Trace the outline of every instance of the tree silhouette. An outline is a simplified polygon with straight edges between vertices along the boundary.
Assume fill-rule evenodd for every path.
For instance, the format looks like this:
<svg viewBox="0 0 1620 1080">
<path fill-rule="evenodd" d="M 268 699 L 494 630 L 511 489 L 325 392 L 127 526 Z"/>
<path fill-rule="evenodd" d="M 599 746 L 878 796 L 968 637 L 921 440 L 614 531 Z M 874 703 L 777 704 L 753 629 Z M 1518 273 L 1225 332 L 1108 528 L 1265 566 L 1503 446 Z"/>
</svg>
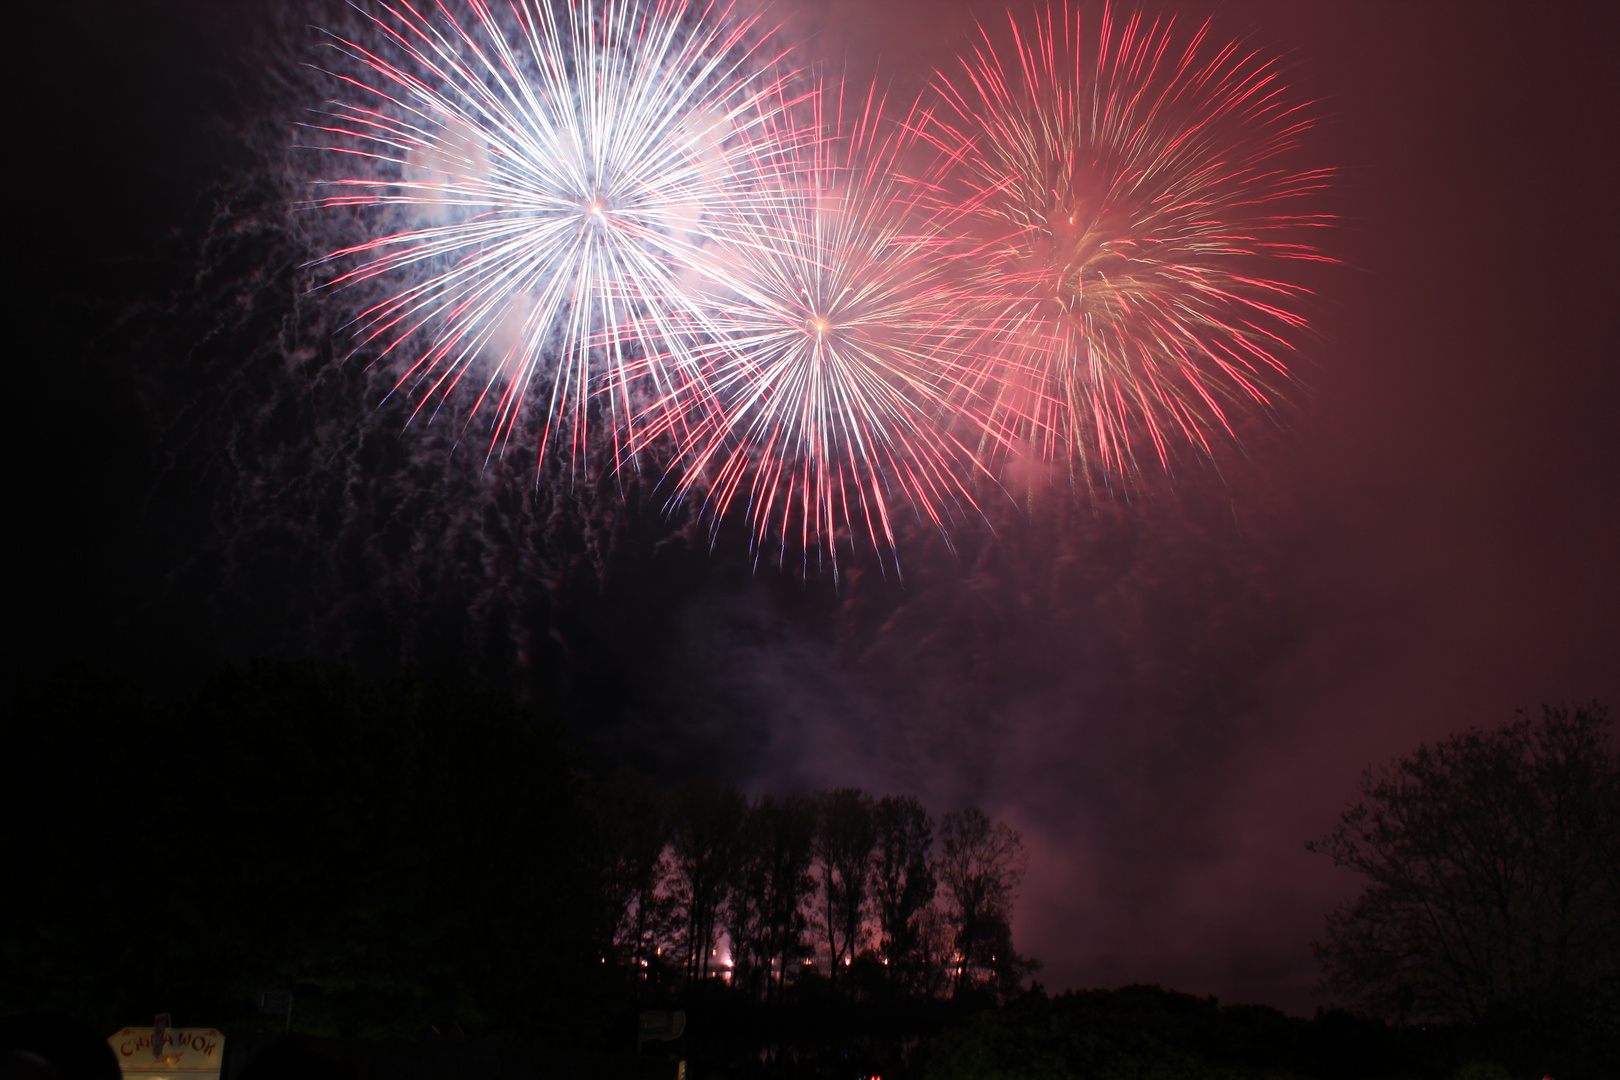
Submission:
<svg viewBox="0 0 1620 1080">
<path fill-rule="evenodd" d="M 1362 776 L 1361 796 L 1326 838 L 1306 846 L 1368 879 L 1364 892 L 1328 916 L 1325 939 L 1316 945 L 1326 987 L 1375 1013 L 1395 1018 L 1481 1021 L 1514 1013 L 1541 1023 L 1607 1014 L 1609 1028 L 1620 1011 L 1614 988 L 1620 984 L 1620 767 L 1607 708 L 1595 703 L 1580 708 L 1545 708 L 1537 720 L 1525 715 L 1500 728 L 1458 734 Z"/>
<path fill-rule="evenodd" d="M 682 917 L 682 965 L 687 982 L 707 978 L 714 969 L 714 952 L 727 898 L 735 891 L 740 858 L 746 800 L 735 788 L 714 781 L 699 779 L 686 782 L 675 790 L 670 801 L 670 849 L 675 872 L 675 893 Z"/>
<path fill-rule="evenodd" d="M 841 968 L 850 964 L 859 952 L 867 907 L 872 852 L 877 841 L 874 799 L 855 788 L 839 788 L 824 792 L 818 797 L 818 819 L 815 853 L 821 884 L 820 924 L 829 953 L 829 977 L 836 985 Z"/>
<path fill-rule="evenodd" d="M 763 797 L 748 810 L 743 833 L 744 844 L 737 887 L 733 892 L 728 930 L 732 944 L 735 983 L 760 992 L 781 992 L 791 966 L 805 954 L 807 921 L 805 910 L 816 884 L 811 869 L 816 820 L 814 805 L 807 799 Z"/>
<path fill-rule="evenodd" d="M 648 778 L 622 769 L 592 791 L 592 800 L 606 845 L 602 854 L 606 890 L 615 911 L 615 941 L 620 949 L 620 959 L 640 982 L 660 975 L 662 946 L 670 935 L 673 901 L 664 888 L 671 872 L 668 856 L 669 822 L 662 795 Z"/>
<path fill-rule="evenodd" d="M 959 994 L 975 985 L 990 985 L 1002 990 L 1011 989 L 1034 965 L 1015 953 L 1010 928 L 1011 908 L 1026 865 L 1026 854 L 1019 834 L 1004 822 L 993 823 L 976 807 L 945 814 L 940 823 L 941 853 L 935 868 L 950 905 L 949 914 L 954 926 L 955 991 Z"/>
<path fill-rule="evenodd" d="M 879 925 L 879 952 L 895 982 L 914 984 L 920 979 L 923 947 L 921 917 L 936 895 L 937 881 L 929 859 L 933 841 L 932 822 L 922 804 L 913 796 L 883 796 L 876 805 L 875 820 L 877 841 L 873 856 L 872 890 L 876 903 Z"/>
</svg>

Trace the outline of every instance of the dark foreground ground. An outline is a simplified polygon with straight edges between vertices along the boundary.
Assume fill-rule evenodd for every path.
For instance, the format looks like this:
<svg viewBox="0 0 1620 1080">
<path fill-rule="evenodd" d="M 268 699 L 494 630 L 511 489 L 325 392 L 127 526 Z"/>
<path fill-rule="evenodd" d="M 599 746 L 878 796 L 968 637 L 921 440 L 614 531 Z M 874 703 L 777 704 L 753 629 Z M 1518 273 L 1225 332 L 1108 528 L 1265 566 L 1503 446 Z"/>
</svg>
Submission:
<svg viewBox="0 0 1620 1080">
<path fill-rule="evenodd" d="M 1340 1011 L 1324 1011 L 1308 1021 L 1264 1006 L 1232 1006 L 1151 986 L 1047 995 L 1037 990 L 1001 1006 L 936 1001 L 933 1008 L 868 1002 L 769 1007 L 718 986 L 689 996 L 682 1038 L 635 1046 L 631 1012 L 602 1027 L 611 1037 L 593 1052 L 431 1028 L 416 1040 L 346 1038 L 241 1027 L 227 1031 L 222 1080 L 628 1080 L 878 1080 L 1189 1080 L 1204 1077 L 1237 1080 L 1501 1080 L 1552 1076 L 1564 1080 L 1610 1076 L 1616 1050 L 1612 1034 L 1507 1015 L 1485 1025 L 1395 1027 Z M 4 1023 L 9 1043 L 27 1046 L 34 1021 L 18 1017 Z M 79 1024 L 82 1037 L 98 1029 Z"/>
</svg>

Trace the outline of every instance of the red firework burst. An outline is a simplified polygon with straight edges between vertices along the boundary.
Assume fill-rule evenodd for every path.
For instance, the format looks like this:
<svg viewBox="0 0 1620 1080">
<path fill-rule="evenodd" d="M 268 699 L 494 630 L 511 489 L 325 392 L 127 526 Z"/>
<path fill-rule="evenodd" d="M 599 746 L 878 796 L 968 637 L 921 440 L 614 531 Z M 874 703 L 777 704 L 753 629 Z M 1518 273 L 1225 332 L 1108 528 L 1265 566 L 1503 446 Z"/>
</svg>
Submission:
<svg viewBox="0 0 1620 1080">
<path fill-rule="evenodd" d="M 1042 456 L 1074 462 L 1086 476 L 1133 474 L 1143 445 L 1167 465 L 1178 442 L 1209 452 L 1211 433 L 1231 433 L 1235 404 L 1270 405 L 1284 379 L 1290 336 L 1305 325 L 1297 304 L 1305 290 L 1278 276 L 1285 261 L 1326 259 L 1301 235 L 1327 220 L 1301 208 L 1304 197 L 1323 186 L 1327 170 L 1301 170 L 1285 165 L 1311 121 L 1304 105 L 1290 97 L 1274 62 L 1211 36 L 1207 23 L 1182 36 L 1170 20 L 1117 19 L 1105 8 L 1088 47 L 1079 19 L 1066 10 L 1036 18 L 1032 35 L 1012 21 L 1011 48 L 998 47 L 988 30 L 956 80 L 938 79 L 936 103 L 923 114 L 919 132 L 941 152 L 936 180 L 941 219 L 957 239 L 950 254 L 972 298 L 975 321 L 990 328 L 970 390 L 993 445 L 1021 445 Z"/>
</svg>

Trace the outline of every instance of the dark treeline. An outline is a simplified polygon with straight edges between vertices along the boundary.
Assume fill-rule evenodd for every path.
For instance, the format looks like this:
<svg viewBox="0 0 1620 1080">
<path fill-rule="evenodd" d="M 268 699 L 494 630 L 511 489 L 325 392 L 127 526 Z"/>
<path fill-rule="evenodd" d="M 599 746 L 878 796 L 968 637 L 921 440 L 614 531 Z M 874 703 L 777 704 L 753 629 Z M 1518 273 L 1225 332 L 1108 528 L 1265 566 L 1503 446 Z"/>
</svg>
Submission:
<svg viewBox="0 0 1620 1080">
<path fill-rule="evenodd" d="M 1369 892 L 1329 920 L 1337 972 L 1356 974 L 1373 990 L 1442 981 L 1454 964 L 1410 935 L 1402 913 L 1475 880 L 1481 860 L 1563 868 L 1529 875 L 1558 904 L 1513 905 L 1560 943 L 1581 930 L 1573 960 L 1549 967 L 1542 948 L 1497 948 L 1547 937 L 1457 901 L 1448 938 L 1489 946 L 1473 984 L 1519 988 L 1470 1019 L 1432 1006 L 1422 1023 L 1325 1010 L 1309 1020 L 1148 987 L 1046 995 L 1009 929 L 1025 856 L 1018 834 L 972 807 L 933 817 L 914 797 L 838 788 L 798 797 L 758 796 L 703 778 L 665 787 L 630 772 L 598 779 L 580 769 L 557 722 L 464 686 L 406 680 L 378 686 L 341 667 L 271 661 L 221 673 L 184 701 L 162 701 L 117 676 L 77 673 L 15 692 L 7 720 L 7 770 L 0 797 L 6 887 L 0 889 L 0 1016 L 65 1013 L 110 1032 L 168 1011 L 177 1025 L 265 1032 L 283 1024 L 255 1010 L 258 990 L 291 991 L 295 1033 L 357 1040 L 488 1039 L 543 1056 L 566 1051 L 684 1058 L 693 1080 L 782 1077 L 1052 1080 L 1095 1077 L 1498 1079 L 1549 1067 L 1564 1080 L 1603 1076 L 1613 1059 L 1614 861 L 1620 778 L 1605 711 L 1549 710 L 1543 720 L 1455 738 L 1370 777 L 1331 850 L 1375 869 Z M 1354 945 L 1403 947 L 1403 965 L 1348 968 Z M 1436 881 L 1396 874 L 1414 855 L 1445 870 Z"/>
<path fill-rule="evenodd" d="M 804 797 L 750 799 L 732 786 L 696 779 L 663 794 L 638 775 L 620 774 L 594 790 L 615 856 L 608 879 L 616 916 L 615 953 L 630 969 L 644 997 L 668 996 L 713 979 L 761 1000 L 775 1000 L 800 981 L 819 980 L 859 998 L 885 992 L 929 998 L 976 996 L 996 1000 L 1016 991 L 1035 964 L 1015 952 L 1009 917 L 1025 859 L 1017 832 L 972 808 L 946 813 L 937 823 L 911 795 L 875 797 L 852 787 L 827 790 Z"/>
<path fill-rule="evenodd" d="M 609 891 L 616 916 L 615 956 L 629 974 L 639 1007 L 685 1011 L 693 1021 L 680 1049 L 731 1075 L 890 1075 L 915 1068 L 934 1035 L 968 1014 L 1017 995 L 1035 962 L 1016 953 L 1009 919 L 1025 856 L 1017 832 L 973 807 L 946 813 L 936 822 L 916 798 L 838 788 L 803 797 L 748 797 L 732 786 L 696 779 L 661 794 L 644 778 L 622 773 L 594 789 L 599 819 L 610 831 Z"/>
</svg>

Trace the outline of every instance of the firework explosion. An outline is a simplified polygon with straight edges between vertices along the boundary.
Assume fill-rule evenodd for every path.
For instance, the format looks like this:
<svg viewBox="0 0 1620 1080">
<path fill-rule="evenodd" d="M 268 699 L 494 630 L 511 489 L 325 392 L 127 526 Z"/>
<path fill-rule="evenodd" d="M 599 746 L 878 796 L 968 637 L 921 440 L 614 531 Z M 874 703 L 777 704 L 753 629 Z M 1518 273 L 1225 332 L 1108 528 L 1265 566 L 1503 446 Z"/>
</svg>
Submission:
<svg viewBox="0 0 1620 1080">
<path fill-rule="evenodd" d="M 1209 453 L 1211 431 L 1230 433 L 1233 404 L 1269 405 L 1286 369 L 1287 335 L 1305 324 L 1291 307 L 1304 290 L 1274 276 L 1279 260 L 1323 258 L 1293 238 L 1324 219 L 1289 209 L 1324 182 L 1325 172 L 1293 172 L 1281 164 L 1310 122 L 1286 94 L 1275 66 L 1234 45 L 1211 42 L 1207 23 L 1179 43 L 1170 21 L 1118 20 L 1105 8 L 1089 50 L 1079 20 L 1066 10 L 1035 19 L 1033 36 L 1012 21 L 1012 49 L 998 51 L 988 30 L 958 79 L 937 81 L 938 104 L 924 116 L 923 135 L 941 150 L 941 211 L 958 240 L 954 256 L 981 321 L 996 328 L 973 389 L 993 436 L 985 446 L 1021 445 L 1042 456 L 1075 462 L 1086 478 L 1134 473 L 1143 439 L 1163 466 L 1179 441 Z"/>
<path fill-rule="evenodd" d="M 549 394 L 542 446 L 564 428 L 572 459 L 587 453 L 590 407 L 603 401 L 610 431 L 621 447 L 643 406 L 637 392 L 665 401 L 676 372 L 636 359 L 637 379 L 624 374 L 633 354 L 661 355 L 678 367 L 685 357 L 654 340 L 679 313 L 677 277 L 712 232 L 712 207 L 748 201 L 757 171 L 772 152 L 760 105 L 783 100 L 767 77 L 773 65 L 759 56 L 750 20 L 681 0 L 591 0 L 556 11 L 546 0 L 522 0 L 499 14 L 482 0 L 467 0 L 473 19 L 427 18 L 406 2 L 366 17 L 382 41 L 377 49 L 338 37 L 337 46 L 367 75 L 338 77 L 369 104 L 337 104 L 320 130 L 369 175 L 326 182 L 320 205 L 403 209 L 408 226 L 330 256 L 353 266 L 333 279 L 336 286 L 384 276 L 403 278 L 406 286 L 360 315 L 362 345 L 408 351 L 396 389 L 409 390 L 421 405 L 441 402 L 470 374 L 478 384 L 471 412 L 492 415 L 492 450 L 512 431 L 532 386 Z M 627 342 L 618 331 L 634 321 L 644 339 Z"/>
<path fill-rule="evenodd" d="M 1143 441 L 1166 466 L 1177 443 L 1208 452 L 1238 403 L 1272 404 L 1302 289 L 1275 276 L 1278 260 L 1321 258 L 1294 238 L 1321 219 L 1291 210 L 1324 176 L 1280 166 L 1308 123 L 1267 61 L 1210 40 L 1207 25 L 1177 45 L 1171 24 L 1103 16 L 1090 50 L 1076 20 L 1047 14 L 1000 52 L 987 32 L 957 80 L 938 78 L 933 102 L 887 117 L 879 94 L 813 86 L 765 51 L 752 21 L 683 0 L 520 0 L 502 13 L 470 0 L 471 20 L 387 4 L 369 18 L 380 47 L 336 39 L 363 75 L 339 77 L 371 103 L 336 105 L 320 129 L 369 175 L 330 181 L 321 205 L 375 214 L 393 230 L 336 252 L 336 286 L 370 280 L 402 283 L 359 317 L 361 344 L 400 365 L 399 389 L 436 408 L 470 378 L 470 416 L 489 416 L 492 453 L 511 434 L 529 397 L 546 397 L 541 456 L 560 429 L 569 461 L 584 461 L 594 420 L 611 433 L 614 469 L 655 457 L 668 472 L 672 501 L 700 502 L 712 525 L 743 507 L 757 547 L 770 539 L 831 553 L 862 535 L 892 557 L 899 511 L 940 528 L 977 505 L 975 483 L 1022 453 L 1071 462 L 1086 478 L 1134 474 Z"/>
<path fill-rule="evenodd" d="M 709 403 L 703 411 L 664 409 L 648 437 L 668 431 L 684 454 L 678 497 L 701 490 L 710 519 L 717 522 L 734 503 L 745 503 L 757 545 L 773 535 L 836 557 L 836 539 L 868 536 L 881 553 L 895 549 L 895 513 L 902 504 L 942 530 L 953 513 L 974 503 L 963 478 L 977 466 L 951 430 L 957 420 L 949 398 L 972 369 L 956 294 L 937 257 L 938 237 L 917 219 L 915 188 L 898 180 L 897 162 L 909 145 L 906 125 L 882 125 L 883 105 L 873 92 L 848 102 L 841 84 L 807 98 L 808 129 L 817 133 L 784 167 L 776 196 L 732 231 L 750 237 L 750 244 L 716 246 L 694 291 L 702 295 L 708 335 L 691 346 L 693 387 L 677 387 L 673 398 Z"/>
</svg>

